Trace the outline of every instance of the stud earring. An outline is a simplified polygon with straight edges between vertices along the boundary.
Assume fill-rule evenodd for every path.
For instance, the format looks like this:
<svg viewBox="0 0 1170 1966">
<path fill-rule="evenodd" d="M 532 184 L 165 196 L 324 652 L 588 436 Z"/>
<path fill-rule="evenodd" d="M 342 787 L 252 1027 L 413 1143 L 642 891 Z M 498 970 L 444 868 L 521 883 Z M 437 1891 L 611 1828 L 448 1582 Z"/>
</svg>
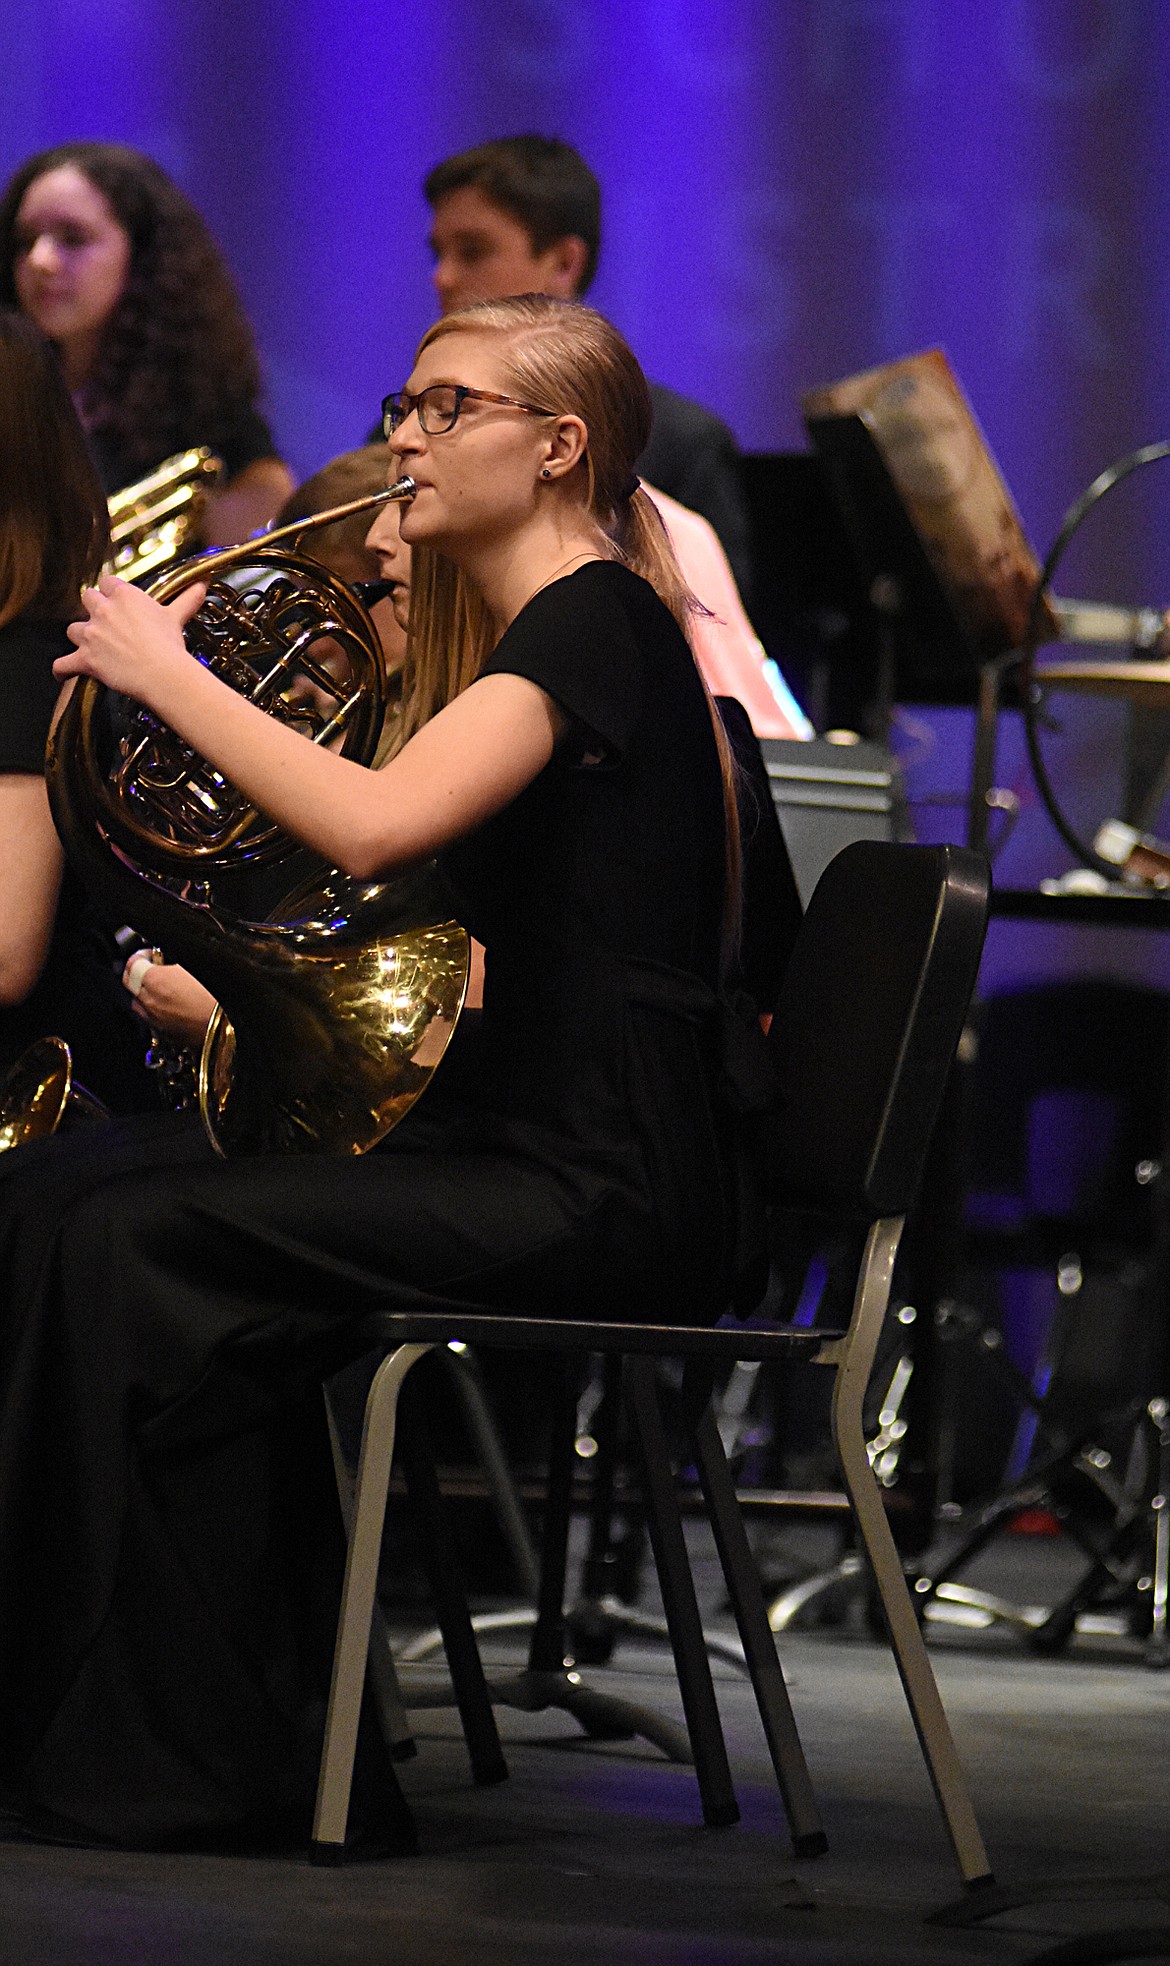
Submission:
<svg viewBox="0 0 1170 1966">
<path fill-rule="evenodd" d="M 552 475 L 549 466 L 542 467 L 541 477 L 545 480 L 550 480 Z"/>
</svg>

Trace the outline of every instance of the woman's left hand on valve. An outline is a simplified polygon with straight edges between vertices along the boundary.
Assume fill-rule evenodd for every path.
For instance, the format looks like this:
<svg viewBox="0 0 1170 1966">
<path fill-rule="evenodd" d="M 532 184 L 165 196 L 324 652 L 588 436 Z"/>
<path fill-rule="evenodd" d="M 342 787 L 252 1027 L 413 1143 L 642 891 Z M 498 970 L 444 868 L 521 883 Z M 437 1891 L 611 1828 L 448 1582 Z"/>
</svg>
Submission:
<svg viewBox="0 0 1170 1966">
<path fill-rule="evenodd" d="M 54 673 L 59 679 L 89 675 L 108 687 L 157 709 L 156 697 L 177 665 L 189 660 L 182 630 L 206 597 L 206 586 L 197 582 L 165 605 L 128 583 L 106 572 L 95 587 L 82 588 L 81 599 L 88 619 L 70 624 L 67 633 L 76 650 L 54 662 Z"/>
<path fill-rule="evenodd" d="M 216 1006 L 216 1000 L 196 978 L 179 965 L 167 963 L 158 949 L 143 949 L 134 953 L 124 966 L 121 982 L 135 1000 L 134 1010 L 155 1032 L 174 1038 L 196 1049 L 202 1046 L 210 1017 Z"/>
</svg>

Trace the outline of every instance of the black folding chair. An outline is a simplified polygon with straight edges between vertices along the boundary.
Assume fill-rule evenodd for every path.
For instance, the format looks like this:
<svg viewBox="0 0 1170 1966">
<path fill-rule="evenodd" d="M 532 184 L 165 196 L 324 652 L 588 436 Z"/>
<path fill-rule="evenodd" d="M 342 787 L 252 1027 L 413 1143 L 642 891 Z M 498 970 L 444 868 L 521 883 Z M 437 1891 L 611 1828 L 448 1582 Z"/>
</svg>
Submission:
<svg viewBox="0 0 1170 1966">
<path fill-rule="evenodd" d="M 560 1353 L 621 1355 L 643 1473 L 644 1500 L 706 1821 L 726 1824 L 738 1815 L 701 1629 L 655 1382 L 655 1357 L 682 1358 L 700 1479 L 797 1853 L 815 1854 L 825 1841 L 744 1526 L 706 1392 L 712 1373 L 734 1361 L 809 1362 L 834 1369 L 833 1434 L 859 1536 L 871 1566 L 903 1686 L 961 1875 L 968 1886 L 989 1878 L 987 1858 L 869 1458 L 861 1408 L 888 1302 L 903 1218 L 913 1198 L 976 976 L 986 920 L 988 880 L 984 861 L 965 849 L 859 842 L 840 853 L 822 877 L 796 939 L 769 1039 L 779 1087 L 766 1153 L 775 1206 L 866 1229 L 851 1320 L 845 1332 L 729 1320 L 699 1328 L 487 1315 L 375 1313 L 368 1322 L 370 1345 L 384 1351 L 367 1403 L 314 1827 L 313 1854 L 318 1861 L 338 1861 L 344 1853 L 351 1774 L 367 1663 L 399 1391 L 412 1366 L 431 1349 L 452 1341 Z M 541 1603 L 524 1680 L 564 1677 L 563 1612 L 564 1552 L 571 1498 L 570 1444 L 562 1427 L 545 1510 Z M 449 1658 L 475 1763 L 496 1772 L 498 1747 L 469 1623 L 448 1606 Z M 537 1682 L 519 1704 L 541 1704 Z"/>
</svg>

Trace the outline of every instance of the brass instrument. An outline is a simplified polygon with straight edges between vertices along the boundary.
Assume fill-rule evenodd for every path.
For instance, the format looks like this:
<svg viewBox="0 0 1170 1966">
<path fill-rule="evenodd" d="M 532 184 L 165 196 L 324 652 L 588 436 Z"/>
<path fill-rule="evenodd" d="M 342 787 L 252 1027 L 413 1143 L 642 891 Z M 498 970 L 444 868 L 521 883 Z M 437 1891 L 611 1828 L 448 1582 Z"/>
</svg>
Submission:
<svg viewBox="0 0 1170 1966">
<path fill-rule="evenodd" d="M 111 551 L 105 569 L 128 581 L 137 582 L 180 559 L 195 546 L 208 495 L 223 475 L 223 464 L 207 447 L 196 447 L 169 457 L 151 474 L 109 497 Z"/>
<path fill-rule="evenodd" d="M 60 1037 L 45 1037 L 26 1047 L 0 1084 L 0 1153 L 80 1124 L 99 1122 L 109 1117 L 106 1107 L 73 1078 L 72 1058 L 68 1044 Z"/>
<path fill-rule="evenodd" d="M 109 713 L 121 701 L 89 678 L 75 688 L 51 738 L 46 775 L 54 818 L 71 860 L 118 913 L 198 976 L 222 1006 L 210 1025 L 200 1068 L 200 1109 L 218 1152 L 362 1152 L 381 1139 L 419 1097 L 447 1046 L 466 992 L 469 946 L 466 930 L 452 919 L 432 866 L 414 869 L 383 883 L 359 882 L 333 870 L 300 883 L 266 922 L 236 919 L 217 903 L 209 875 L 289 855 L 294 844 L 148 710 L 132 705 L 116 720 Z M 165 602 L 194 581 L 209 581 L 208 596 L 185 631 L 191 652 L 269 714 L 364 765 L 373 761 L 385 703 L 385 661 L 373 622 L 351 589 L 298 548 L 303 535 L 359 511 L 413 496 L 413 482 L 404 478 L 386 490 L 174 568 L 149 589 Z"/>
</svg>

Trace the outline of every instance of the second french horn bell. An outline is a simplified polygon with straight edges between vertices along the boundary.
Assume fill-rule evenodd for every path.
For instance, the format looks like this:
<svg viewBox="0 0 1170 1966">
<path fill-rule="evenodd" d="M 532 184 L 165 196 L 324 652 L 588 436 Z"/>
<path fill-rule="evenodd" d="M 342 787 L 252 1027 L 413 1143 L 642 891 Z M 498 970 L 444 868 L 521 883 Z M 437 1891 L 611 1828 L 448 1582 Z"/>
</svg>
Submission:
<svg viewBox="0 0 1170 1966">
<path fill-rule="evenodd" d="M 466 991 L 469 943 L 430 864 L 380 883 L 358 882 L 332 869 L 299 884 L 267 921 L 241 920 L 216 902 L 215 874 L 288 856 L 295 845 L 158 719 L 85 678 L 74 690 L 51 738 L 46 774 L 54 818 L 71 859 L 108 905 L 200 978 L 222 1006 L 210 1026 L 200 1069 L 200 1107 L 211 1141 L 222 1154 L 313 1151 L 358 1155 L 383 1137 L 424 1090 L 451 1037 Z M 185 632 L 191 652 L 268 713 L 363 765 L 372 763 L 382 729 L 386 687 L 384 658 L 373 621 L 351 589 L 299 549 L 303 535 L 360 511 L 413 496 L 413 483 L 403 478 L 387 490 L 319 514 L 253 541 L 190 560 L 157 580 L 149 591 L 165 602 L 196 580 L 209 582 L 208 595 Z"/>
</svg>

